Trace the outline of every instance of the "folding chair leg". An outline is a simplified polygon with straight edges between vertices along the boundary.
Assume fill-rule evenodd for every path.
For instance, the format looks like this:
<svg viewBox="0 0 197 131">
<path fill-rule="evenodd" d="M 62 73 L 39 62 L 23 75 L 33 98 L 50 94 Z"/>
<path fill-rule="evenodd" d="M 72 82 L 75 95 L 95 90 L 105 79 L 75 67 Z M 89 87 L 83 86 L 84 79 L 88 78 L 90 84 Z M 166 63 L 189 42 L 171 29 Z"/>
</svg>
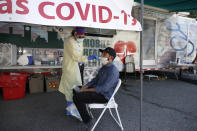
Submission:
<svg viewBox="0 0 197 131">
<path fill-rule="evenodd" d="M 120 126 L 119 122 L 117 121 L 110 108 L 109 109 L 110 113 L 112 117 L 119 126 Z"/>
<path fill-rule="evenodd" d="M 91 117 L 93 120 L 94 117 L 92 113 L 90 108 L 86 105 L 86 110 L 87 108 L 88 113 Z"/>
<path fill-rule="evenodd" d="M 102 112 L 98 119 L 95 123 L 92 129 L 91 130 L 91 131 L 95 131 L 94 130 L 100 120 L 104 113 L 107 108 L 105 107 Z"/>
<path fill-rule="evenodd" d="M 95 117 L 93 115 L 90 109 L 89 112 L 89 113 L 92 119 Z"/>
<path fill-rule="evenodd" d="M 119 122 L 121 130 L 123 131 L 123 127 L 120 119 L 119 113 L 117 108 L 115 108 L 116 112 Z"/>
<path fill-rule="evenodd" d="M 111 109 L 109 107 L 109 111 L 111 115 L 115 121 L 120 127 L 122 131 L 123 131 L 123 128 L 120 118 L 118 111 L 117 107 L 116 109 L 115 107 L 116 114 L 118 118 L 118 120 L 116 120 L 116 119 L 112 113 Z"/>
</svg>

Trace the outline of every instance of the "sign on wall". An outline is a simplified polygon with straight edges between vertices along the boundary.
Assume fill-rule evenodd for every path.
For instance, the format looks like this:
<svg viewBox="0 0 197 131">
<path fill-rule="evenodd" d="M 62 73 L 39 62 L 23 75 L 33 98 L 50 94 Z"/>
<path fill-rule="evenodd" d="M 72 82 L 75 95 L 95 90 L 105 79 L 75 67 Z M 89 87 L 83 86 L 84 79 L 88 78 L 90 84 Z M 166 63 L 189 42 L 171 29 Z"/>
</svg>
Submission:
<svg viewBox="0 0 197 131">
<path fill-rule="evenodd" d="M 162 64 L 165 65 L 170 63 L 170 61 L 175 62 L 176 62 L 176 59 L 179 59 L 181 64 L 190 63 L 191 63 L 194 58 L 195 58 L 196 52 L 196 44 L 197 40 L 196 35 L 197 33 L 196 28 L 197 30 L 197 25 L 195 19 L 191 19 L 183 17 L 177 16 L 173 16 L 159 23 L 158 36 L 158 44 L 157 48 L 158 58 L 158 64 Z"/>
<path fill-rule="evenodd" d="M 119 1 L 115 0 L 106 0 L 108 1 L 102 0 L 74 0 L 70 1 L 54 0 L 0 0 L 0 21 L 9 22 L 19 22 L 35 24 L 43 25 L 58 26 L 80 26 L 98 28 L 113 29 L 130 30 L 141 31 L 141 27 L 139 22 L 130 15 L 132 10 L 133 0 L 123 0 Z"/>
</svg>

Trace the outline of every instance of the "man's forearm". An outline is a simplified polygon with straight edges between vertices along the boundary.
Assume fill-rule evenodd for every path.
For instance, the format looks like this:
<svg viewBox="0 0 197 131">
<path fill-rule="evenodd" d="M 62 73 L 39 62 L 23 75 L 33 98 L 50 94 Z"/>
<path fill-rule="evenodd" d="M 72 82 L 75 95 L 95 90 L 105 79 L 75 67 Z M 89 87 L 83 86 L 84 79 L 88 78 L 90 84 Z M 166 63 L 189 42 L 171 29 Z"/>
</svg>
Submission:
<svg viewBox="0 0 197 131">
<path fill-rule="evenodd" d="M 95 92 L 97 91 L 93 88 L 88 88 L 81 90 L 81 92 Z"/>
</svg>

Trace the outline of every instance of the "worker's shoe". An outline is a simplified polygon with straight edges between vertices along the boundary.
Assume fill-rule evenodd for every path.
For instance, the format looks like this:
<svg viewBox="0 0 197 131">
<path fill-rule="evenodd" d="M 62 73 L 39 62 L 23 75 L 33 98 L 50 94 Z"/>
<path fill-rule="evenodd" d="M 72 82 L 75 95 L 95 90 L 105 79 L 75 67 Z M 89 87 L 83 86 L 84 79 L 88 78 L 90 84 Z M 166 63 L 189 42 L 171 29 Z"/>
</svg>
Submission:
<svg viewBox="0 0 197 131">
<path fill-rule="evenodd" d="M 67 110 L 67 106 L 68 107 L 74 102 L 70 101 L 68 101 L 67 100 L 65 109 L 66 111 L 66 115 L 71 115 L 71 112 Z"/>
</svg>

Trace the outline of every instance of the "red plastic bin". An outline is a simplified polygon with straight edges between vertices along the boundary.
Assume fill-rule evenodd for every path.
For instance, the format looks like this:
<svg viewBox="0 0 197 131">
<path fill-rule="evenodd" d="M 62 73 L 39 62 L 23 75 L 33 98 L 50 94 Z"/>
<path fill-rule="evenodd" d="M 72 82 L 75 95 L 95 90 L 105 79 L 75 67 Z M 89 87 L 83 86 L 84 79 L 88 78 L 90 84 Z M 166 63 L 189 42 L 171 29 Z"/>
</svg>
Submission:
<svg viewBox="0 0 197 131">
<path fill-rule="evenodd" d="M 27 78 L 27 74 L 13 73 L 8 73 L 0 75 L 0 87 L 4 88 L 3 89 L 3 99 L 6 100 L 19 99 L 24 97 L 25 93 L 26 82 Z"/>
</svg>

